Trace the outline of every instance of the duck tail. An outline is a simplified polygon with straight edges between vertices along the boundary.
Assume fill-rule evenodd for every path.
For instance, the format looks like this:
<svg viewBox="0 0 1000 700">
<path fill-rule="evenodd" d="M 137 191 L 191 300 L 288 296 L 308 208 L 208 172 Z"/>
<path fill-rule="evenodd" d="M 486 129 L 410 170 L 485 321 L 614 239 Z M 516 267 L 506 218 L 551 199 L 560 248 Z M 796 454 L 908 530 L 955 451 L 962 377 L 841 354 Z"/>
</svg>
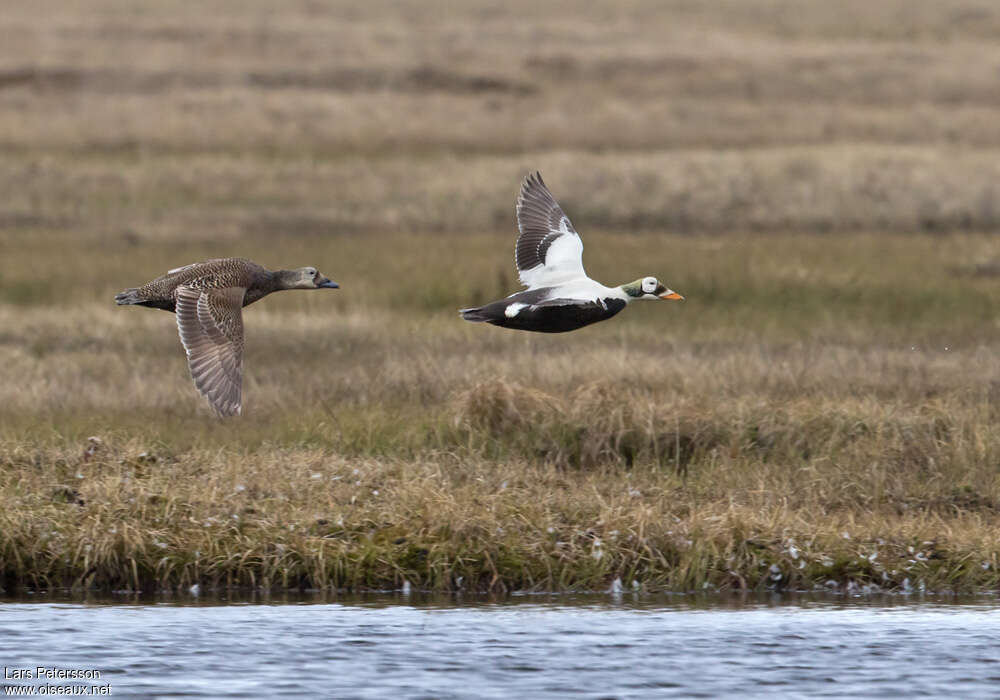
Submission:
<svg viewBox="0 0 1000 700">
<path fill-rule="evenodd" d="M 483 307 L 477 307 L 473 308 L 461 309 L 459 312 L 464 320 L 472 322 L 485 322 L 490 320 L 488 315 L 483 312 Z"/>
<path fill-rule="evenodd" d="M 116 295 L 115 300 L 118 305 L 139 304 L 144 301 L 139 295 L 138 288 L 129 288 Z"/>
</svg>

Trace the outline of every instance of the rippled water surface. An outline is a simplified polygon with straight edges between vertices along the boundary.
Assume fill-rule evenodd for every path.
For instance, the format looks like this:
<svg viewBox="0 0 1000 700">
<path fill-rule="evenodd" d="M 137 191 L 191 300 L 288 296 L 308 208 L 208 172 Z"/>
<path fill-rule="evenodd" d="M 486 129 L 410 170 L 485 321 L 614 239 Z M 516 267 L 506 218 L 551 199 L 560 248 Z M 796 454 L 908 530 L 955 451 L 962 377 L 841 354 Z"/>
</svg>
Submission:
<svg viewBox="0 0 1000 700">
<path fill-rule="evenodd" d="M 916 602 L 799 599 L 793 602 L 716 600 L 616 599 L 607 597 L 523 599 L 490 603 L 421 602 L 400 598 L 253 604 L 211 602 L 104 604 L 42 601 L 0 603 L 0 660 L 9 685 L 105 685 L 113 697 L 505 698 L 640 698 L 734 696 L 995 697 L 1000 694 L 1000 606 L 993 600 L 964 605 Z M 100 680 L 10 679 L 38 666 L 101 672 Z"/>
</svg>

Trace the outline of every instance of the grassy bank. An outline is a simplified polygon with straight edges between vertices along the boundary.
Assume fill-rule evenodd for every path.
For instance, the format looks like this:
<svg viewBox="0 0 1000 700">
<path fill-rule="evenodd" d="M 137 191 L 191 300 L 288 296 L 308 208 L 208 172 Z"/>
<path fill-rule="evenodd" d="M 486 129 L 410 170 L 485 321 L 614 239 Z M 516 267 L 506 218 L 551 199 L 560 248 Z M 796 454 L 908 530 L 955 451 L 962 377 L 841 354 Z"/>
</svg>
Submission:
<svg viewBox="0 0 1000 700">
<path fill-rule="evenodd" d="M 998 293 L 988 265 L 994 239 L 980 236 L 818 236 L 640 237 L 596 233 L 586 238 L 596 272 L 609 281 L 656 273 L 689 297 L 684 303 L 636 306 L 611 322 L 565 336 L 533 336 L 459 322 L 455 308 L 508 286 L 509 235 L 386 236 L 302 239 L 301 251 L 258 238 L 247 247 L 261 261 L 315 263 L 344 285 L 338 292 L 280 294 L 247 310 L 246 416 L 226 423 L 212 418 L 190 385 L 172 315 L 109 305 L 112 292 L 192 253 L 183 246 L 139 250 L 128 269 L 87 243 L 62 249 L 97 281 L 70 282 L 61 302 L 29 294 L 3 303 L 0 351 L 0 555 L 6 587 L 72 585 L 124 588 L 202 585 L 381 588 L 410 583 L 436 589 L 604 589 L 616 578 L 647 590 L 875 585 L 885 588 L 982 589 L 997 585 L 1000 514 L 996 395 L 1000 366 L 992 349 L 1000 329 L 989 317 Z M 22 258 L 5 260 L 6 290 L 30 283 L 30 244 Z M 409 245 L 426 253 L 421 269 L 395 271 L 391 249 L 408 259 Z M 478 262 L 461 278 L 445 251 L 458 248 Z M 625 250 L 615 265 L 601 265 L 600 251 Z"/>
</svg>

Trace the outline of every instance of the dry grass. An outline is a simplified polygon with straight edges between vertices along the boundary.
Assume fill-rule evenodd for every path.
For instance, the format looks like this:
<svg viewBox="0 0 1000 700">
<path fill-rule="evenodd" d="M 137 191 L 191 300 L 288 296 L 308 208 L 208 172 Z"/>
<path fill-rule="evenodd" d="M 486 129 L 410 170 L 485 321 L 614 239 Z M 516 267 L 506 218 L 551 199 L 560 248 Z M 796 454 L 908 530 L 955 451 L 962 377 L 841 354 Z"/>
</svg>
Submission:
<svg viewBox="0 0 1000 700">
<path fill-rule="evenodd" d="M 541 168 L 575 215 L 607 228 L 690 231 L 794 228 L 798 230 L 995 230 L 1000 224 L 998 91 L 1000 9 L 988 0 L 899 0 L 840 3 L 835 11 L 819 0 L 706 3 L 648 0 L 577 7 L 517 0 L 498 9 L 488 3 L 283 3 L 279 13 L 267 2 L 145 3 L 141 9 L 117 0 L 83 4 L 60 2 L 22 4 L 0 17 L 0 185 L 5 193 L 0 228 L 82 228 L 142 238 L 183 233 L 194 238 L 236 237 L 247 232 L 464 231 L 507 227 L 517 181 L 529 169 Z"/>
<path fill-rule="evenodd" d="M 367 588 L 394 587 L 405 581 L 438 589 L 600 589 L 616 578 L 653 590 L 668 588 L 853 585 L 971 589 L 995 586 L 1000 516 L 996 395 L 1000 380 L 993 280 L 980 272 L 995 244 L 989 236 L 875 236 L 661 237 L 589 236 L 589 250 L 628 250 L 600 275 L 611 281 L 664 270 L 688 302 L 637 306 L 610 322 L 566 336 L 535 336 L 459 322 L 454 310 L 474 297 L 498 294 L 508 262 L 509 236 L 383 236 L 248 242 L 255 258 L 270 262 L 315 262 L 344 284 L 342 291 L 280 294 L 248 309 L 246 416 L 226 423 L 213 419 L 191 386 L 171 315 L 110 305 L 112 291 L 182 259 L 187 247 L 172 240 L 132 249 L 135 271 L 108 264 L 100 247 L 67 244 L 55 258 L 88 271 L 82 280 L 67 282 L 63 304 L 28 293 L 0 306 L 0 513 L 0 553 L 8 586 L 90 585 L 119 588 L 204 584 Z M 31 246 L 4 264 L 10 288 L 30 288 Z M 471 279 L 459 276 L 447 251 L 457 249 L 480 261 Z M 402 250 L 409 261 L 420 248 L 424 265 L 408 272 L 384 250 Z M 88 436 L 100 437 L 101 445 L 87 456 Z M 697 274 L 678 261 L 698 261 Z"/>
<path fill-rule="evenodd" d="M 1000 206 L 998 93 L 1000 7 L 984 0 L 857 2 L 636 2 L 567 7 L 527 2 L 445 5 L 221 2 L 195 5 L 101 2 L 21 4 L 0 16 L 0 525 L 1 585 L 149 588 L 187 585 L 370 588 L 415 584 L 438 589 L 604 589 L 616 578 L 647 590 L 767 587 L 996 588 L 1000 549 L 997 322 Z M 654 273 L 688 298 L 681 305 L 637 304 L 613 321 L 563 336 L 536 336 L 461 323 L 454 310 L 512 292 L 513 198 L 520 176 L 539 167 L 585 237 L 587 271 L 610 284 Z M 225 423 L 211 418 L 189 381 L 171 315 L 111 305 L 114 293 L 185 262 L 235 253 L 275 267 L 314 264 L 343 285 L 339 292 L 279 294 L 249 309 L 245 417 Z"/>
</svg>

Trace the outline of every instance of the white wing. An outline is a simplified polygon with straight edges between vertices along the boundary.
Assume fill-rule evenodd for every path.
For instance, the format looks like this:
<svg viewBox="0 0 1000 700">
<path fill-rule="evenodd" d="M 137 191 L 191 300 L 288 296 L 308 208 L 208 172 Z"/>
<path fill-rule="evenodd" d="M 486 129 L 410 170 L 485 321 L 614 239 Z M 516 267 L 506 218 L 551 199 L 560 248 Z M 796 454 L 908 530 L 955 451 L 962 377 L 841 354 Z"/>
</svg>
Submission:
<svg viewBox="0 0 1000 700">
<path fill-rule="evenodd" d="M 515 249 L 515 260 L 521 282 L 530 289 L 562 285 L 575 280 L 587 279 L 582 263 L 583 243 L 569 219 L 564 213 L 547 188 L 538 172 L 526 177 L 522 184 L 517 203 L 517 216 L 520 233 Z"/>
</svg>

